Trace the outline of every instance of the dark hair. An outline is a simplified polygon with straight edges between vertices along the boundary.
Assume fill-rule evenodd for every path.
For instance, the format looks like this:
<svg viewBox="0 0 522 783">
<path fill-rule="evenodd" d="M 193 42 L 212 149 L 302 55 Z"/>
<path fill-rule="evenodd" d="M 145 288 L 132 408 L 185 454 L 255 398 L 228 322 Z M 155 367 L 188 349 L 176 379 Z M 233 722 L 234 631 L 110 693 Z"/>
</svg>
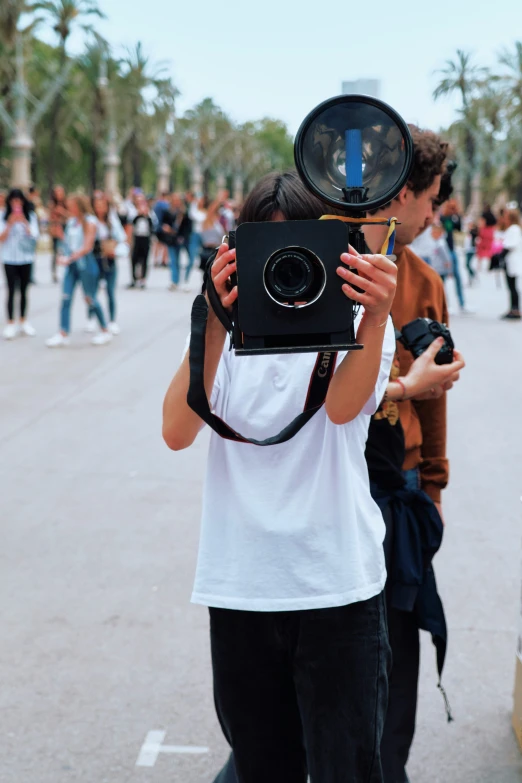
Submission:
<svg viewBox="0 0 522 783">
<path fill-rule="evenodd" d="M 432 131 L 422 129 L 410 123 L 409 127 L 414 143 L 414 162 L 411 174 L 408 182 L 408 186 L 416 196 L 425 191 L 432 185 L 436 177 L 445 173 L 449 146 L 447 142 L 442 141 L 441 137 Z"/>
<path fill-rule="evenodd" d="M 305 186 L 296 171 L 288 171 L 284 173 L 273 172 L 266 175 L 257 183 L 246 198 L 239 215 L 237 224 L 248 222 L 270 222 L 277 213 L 281 213 L 285 220 L 296 220 L 317 219 L 326 214 L 345 214 L 341 211 L 332 209 L 313 195 Z"/>
<path fill-rule="evenodd" d="M 492 227 L 496 225 L 497 221 L 489 205 L 486 205 L 483 212 L 482 217 L 484 219 L 486 227 Z"/>
<path fill-rule="evenodd" d="M 4 218 L 6 222 L 12 213 L 12 199 L 20 199 L 22 202 L 22 207 L 24 216 L 28 221 L 33 210 L 33 206 L 21 189 L 15 188 L 8 193 L 6 200 L 6 208 Z"/>
<path fill-rule="evenodd" d="M 107 210 L 103 218 L 104 221 L 108 226 L 109 222 L 109 218 L 112 205 L 110 200 L 104 192 L 98 192 L 93 195 L 91 204 L 92 206 L 92 212 L 96 217 L 95 205 L 97 201 L 104 201 L 107 207 Z"/>
<path fill-rule="evenodd" d="M 437 176 L 444 176 L 446 171 L 449 148 L 449 144 L 443 141 L 439 135 L 429 130 L 424 130 L 413 124 L 408 125 L 414 144 L 414 160 L 411 173 L 406 186 L 417 196 L 430 188 Z M 369 215 L 374 215 L 381 210 L 389 208 L 393 202 L 389 202 L 378 209 L 369 211 Z"/>
<path fill-rule="evenodd" d="M 453 160 L 447 160 L 445 171 L 444 171 L 441 178 L 441 184 L 437 200 L 439 206 L 447 202 L 448 202 L 454 191 L 452 180 L 453 175 L 457 167 L 457 162 Z"/>
<path fill-rule="evenodd" d="M 56 194 L 56 189 L 63 186 L 57 185 L 52 188 L 51 192 L 50 199 L 54 206 L 63 205 L 65 204 L 67 198 L 67 194 L 63 188 L 64 192 L 64 196 L 63 200 L 59 201 Z"/>
</svg>

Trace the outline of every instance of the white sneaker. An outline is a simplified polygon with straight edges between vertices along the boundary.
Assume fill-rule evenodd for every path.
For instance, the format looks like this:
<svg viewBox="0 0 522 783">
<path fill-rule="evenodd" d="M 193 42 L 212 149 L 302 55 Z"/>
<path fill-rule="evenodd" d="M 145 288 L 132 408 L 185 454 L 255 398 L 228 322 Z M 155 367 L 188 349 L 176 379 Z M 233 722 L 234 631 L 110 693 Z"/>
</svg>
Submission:
<svg viewBox="0 0 522 783">
<path fill-rule="evenodd" d="M 188 282 L 185 282 L 182 287 L 182 291 L 186 293 L 190 293 L 192 289 L 191 288 Z"/>
<path fill-rule="evenodd" d="M 107 331 L 102 331 L 95 335 L 90 342 L 94 345 L 103 345 L 110 342 L 113 338 L 111 333 Z"/>
<path fill-rule="evenodd" d="M 120 329 L 117 323 L 115 322 L 111 322 L 108 324 L 108 328 L 112 335 L 119 335 L 120 333 Z"/>
<path fill-rule="evenodd" d="M 84 331 L 88 333 L 94 333 L 96 330 L 97 320 L 94 318 L 89 318 L 84 328 Z"/>
<path fill-rule="evenodd" d="M 178 287 L 176 284 L 172 283 L 168 286 L 168 290 L 171 291 L 175 291 L 179 288 Z"/>
<path fill-rule="evenodd" d="M 46 340 L 46 345 L 51 348 L 58 347 L 64 347 L 70 345 L 70 337 L 66 336 L 60 332 L 52 337 Z"/>
<path fill-rule="evenodd" d="M 3 335 L 4 339 L 9 340 L 13 339 L 17 336 L 18 332 L 18 328 L 16 324 L 7 324 L 3 331 Z"/>
<path fill-rule="evenodd" d="M 36 331 L 32 325 L 29 322 L 25 321 L 20 324 L 20 332 L 26 336 L 33 337 L 36 335 Z"/>
</svg>

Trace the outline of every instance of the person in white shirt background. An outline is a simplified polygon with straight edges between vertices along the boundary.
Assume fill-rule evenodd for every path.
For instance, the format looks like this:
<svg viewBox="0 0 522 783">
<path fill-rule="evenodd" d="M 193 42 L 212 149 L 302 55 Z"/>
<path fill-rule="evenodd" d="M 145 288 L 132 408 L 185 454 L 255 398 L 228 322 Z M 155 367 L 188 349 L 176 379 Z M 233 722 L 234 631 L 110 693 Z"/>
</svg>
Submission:
<svg viewBox="0 0 522 783">
<path fill-rule="evenodd" d="M 30 337 L 37 333 L 27 319 L 28 298 L 27 293 L 32 277 L 32 271 L 36 253 L 36 245 L 39 234 L 38 220 L 34 210 L 22 191 L 14 188 L 6 198 L 5 211 L 0 216 L 0 243 L 2 243 L 2 256 L 7 285 L 7 323 L 3 333 L 5 339 L 12 339 L 20 333 Z M 19 323 L 15 323 L 15 301 L 17 289 L 19 292 Z"/>
<path fill-rule="evenodd" d="M 342 254 L 337 272 L 345 295 L 365 306 L 356 323 L 358 342 L 364 343 L 364 351 L 341 354 L 323 406 L 291 441 L 267 447 L 227 441 L 212 433 L 204 497 L 201 536 L 193 601 L 209 606 L 215 701 L 220 723 L 232 750 L 241 783 L 305 783 L 307 778 L 328 783 L 348 774 L 352 780 L 382 781 L 380 742 L 386 709 L 389 651 L 383 601 L 386 573 L 383 554 L 384 522 L 370 494 L 365 448 L 370 417 L 377 409 L 386 389 L 395 348 L 394 330 L 389 315 L 396 287 L 397 266 L 383 255 L 360 255 L 353 251 Z M 316 359 L 314 354 L 237 357 L 228 350 L 226 331 L 211 310 L 206 330 L 205 386 L 215 412 L 248 438 L 263 438 L 283 428 L 302 408 Z M 261 180 L 246 201 L 238 222 L 314 219 L 331 210 L 309 194 L 294 171 L 283 175 L 271 174 Z M 187 405 L 190 361 L 186 355 L 168 390 L 164 401 L 163 436 L 170 449 L 179 450 L 191 446 L 204 423 Z M 230 276 L 235 270 L 235 251 L 222 244 L 212 267 L 212 278 L 225 309 L 237 298 L 237 288 L 230 288 Z M 358 277 L 346 267 L 354 267 L 363 275 Z"/>
<path fill-rule="evenodd" d="M 507 226 L 503 238 L 503 245 L 506 252 L 505 257 L 505 264 L 506 278 L 510 294 L 510 309 L 502 318 L 506 320 L 520 320 L 522 316 L 520 311 L 519 292 L 518 287 L 520 278 L 522 277 L 522 234 L 521 215 L 518 208 L 509 208 L 506 213 L 506 220 Z"/>
<path fill-rule="evenodd" d="M 66 224 L 63 251 L 63 255 L 59 257 L 59 263 L 67 267 L 63 282 L 63 292 L 60 311 L 60 330 L 45 342 L 49 348 L 68 346 L 70 342 L 70 312 L 76 284 L 81 283 L 86 303 L 91 307 L 100 325 L 100 332 L 91 339 L 93 345 L 104 345 L 111 341 L 112 335 L 108 328 L 101 306 L 96 297 L 96 290 L 99 274 L 98 266 L 93 251 L 96 239 L 98 223 L 92 212 L 90 200 L 84 195 L 78 194 L 67 197 L 67 209 L 70 217 Z"/>
</svg>

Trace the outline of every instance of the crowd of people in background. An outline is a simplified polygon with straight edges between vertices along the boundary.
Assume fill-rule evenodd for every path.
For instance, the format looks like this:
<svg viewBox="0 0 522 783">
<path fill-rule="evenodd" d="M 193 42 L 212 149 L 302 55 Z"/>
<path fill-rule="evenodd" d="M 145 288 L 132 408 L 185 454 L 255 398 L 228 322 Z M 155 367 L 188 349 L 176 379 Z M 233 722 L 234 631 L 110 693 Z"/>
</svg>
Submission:
<svg viewBox="0 0 522 783">
<path fill-rule="evenodd" d="M 91 198 L 78 194 L 67 195 L 62 185 L 52 189 L 48 204 L 44 205 L 35 187 L 26 193 L 16 188 L 7 194 L 0 192 L 0 247 L 7 287 L 5 339 L 10 340 L 20 335 L 33 336 L 37 333 L 28 320 L 28 291 L 33 279 L 38 240 L 45 235 L 49 236 L 51 255 L 51 280 L 59 283 L 58 269 L 64 268 L 58 333 L 46 341 L 50 348 L 69 344 L 71 303 L 78 283 L 82 289 L 86 303 L 87 320 L 85 331 L 93 334 L 92 344 L 105 345 L 121 332 L 117 320 L 117 293 L 118 263 L 128 257 L 130 265 L 130 289 L 146 289 L 150 264 L 170 269 L 169 291 L 190 291 L 190 276 L 197 263 L 203 269 L 213 250 L 234 226 L 241 205 L 233 202 L 224 190 L 213 200 L 186 192 L 162 193 L 157 197 L 148 196 L 139 188 L 132 188 L 123 199 L 116 199 L 101 191 L 96 191 Z M 520 279 L 522 275 L 522 224 L 520 212 L 516 203 L 494 212 L 487 204 L 478 219 L 470 214 L 463 216 L 457 200 L 451 198 L 442 207 L 435 222 L 416 239 L 411 248 L 436 270 L 444 282 L 453 277 L 460 313 L 468 315 L 458 253 L 461 247 L 470 287 L 476 286 L 483 268 L 495 273 L 500 286 L 500 275 L 505 275 L 510 303 L 503 319 L 520 321 Z M 105 288 L 107 301 L 106 310 L 98 300 L 100 284 Z"/>
<path fill-rule="evenodd" d="M 500 317 L 505 320 L 521 320 L 519 293 L 520 279 L 522 275 L 522 222 L 520 209 L 516 203 L 511 203 L 495 212 L 487 203 L 478 219 L 470 214 L 464 217 L 456 199 L 450 199 L 442 207 L 435 222 L 416 238 L 412 245 L 415 252 L 437 271 L 445 284 L 449 277 L 454 278 L 456 296 L 459 303 L 461 315 L 472 313 L 466 305 L 457 249 L 457 241 L 461 243 L 468 277 L 468 287 L 472 287 L 478 284 L 480 274 L 483 269 L 496 274 L 499 286 L 501 273 L 505 276 L 509 295 L 508 311 Z"/>
<path fill-rule="evenodd" d="M 124 199 L 117 199 L 101 191 L 95 191 L 91 198 L 79 193 L 67 194 L 61 185 L 53 187 L 47 206 L 43 203 L 35 187 L 26 193 L 16 188 L 7 194 L 0 192 L 0 252 L 4 267 L 7 287 L 7 322 L 3 332 L 4 339 L 11 340 L 20 335 L 34 336 L 37 332 L 27 319 L 29 285 L 36 282 L 34 272 L 38 240 L 47 234 L 51 258 L 50 274 L 53 283 L 60 283 L 59 268 L 64 270 L 61 280 L 62 294 L 59 306 L 59 330 L 45 342 L 51 348 L 66 346 L 70 343 L 71 307 L 76 286 L 81 286 L 86 304 L 86 332 L 95 333 L 91 340 L 94 345 L 105 345 L 120 333 L 117 317 L 118 263 L 128 257 L 130 264 L 130 282 L 126 288 L 142 290 L 146 288 L 150 260 L 156 265 L 170 268 L 169 290 L 190 291 L 190 276 L 197 262 L 203 268 L 210 254 L 226 233 L 234 228 L 238 208 L 225 189 L 212 201 L 205 197 L 198 198 L 192 193 L 162 193 L 159 198 L 148 196 L 139 188 L 132 188 Z M 105 310 L 98 297 L 101 286 L 106 290 L 107 306 Z"/>
</svg>

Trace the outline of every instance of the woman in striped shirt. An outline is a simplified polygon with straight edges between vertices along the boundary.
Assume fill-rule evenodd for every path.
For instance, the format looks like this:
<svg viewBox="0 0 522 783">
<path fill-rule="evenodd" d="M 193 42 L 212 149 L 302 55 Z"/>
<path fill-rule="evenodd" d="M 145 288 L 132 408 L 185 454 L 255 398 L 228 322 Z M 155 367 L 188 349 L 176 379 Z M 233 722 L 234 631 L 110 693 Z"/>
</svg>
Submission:
<svg viewBox="0 0 522 783">
<path fill-rule="evenodd" d="M 39 234 L 38 219 L 30 203 L 21 190 L 13 189 L 7 197 L 5 213 L 0 216 L 0 243 L 2 243 L 2 255 L 7 284 L 7 324 L 3 333 L 4 339 L 12 339 L 20 333 L 29 336 L 34 336 L 36 332 L 30 323 L 26 320 L 27 304 L 27 290 L 32 278 L 32 266 L 35 260 L 36 244 Z M 19 315 L 19 324 L 15 323 L 14 313 L 15 295 L 18 288 L 20 292 Z"/>
</svg>

